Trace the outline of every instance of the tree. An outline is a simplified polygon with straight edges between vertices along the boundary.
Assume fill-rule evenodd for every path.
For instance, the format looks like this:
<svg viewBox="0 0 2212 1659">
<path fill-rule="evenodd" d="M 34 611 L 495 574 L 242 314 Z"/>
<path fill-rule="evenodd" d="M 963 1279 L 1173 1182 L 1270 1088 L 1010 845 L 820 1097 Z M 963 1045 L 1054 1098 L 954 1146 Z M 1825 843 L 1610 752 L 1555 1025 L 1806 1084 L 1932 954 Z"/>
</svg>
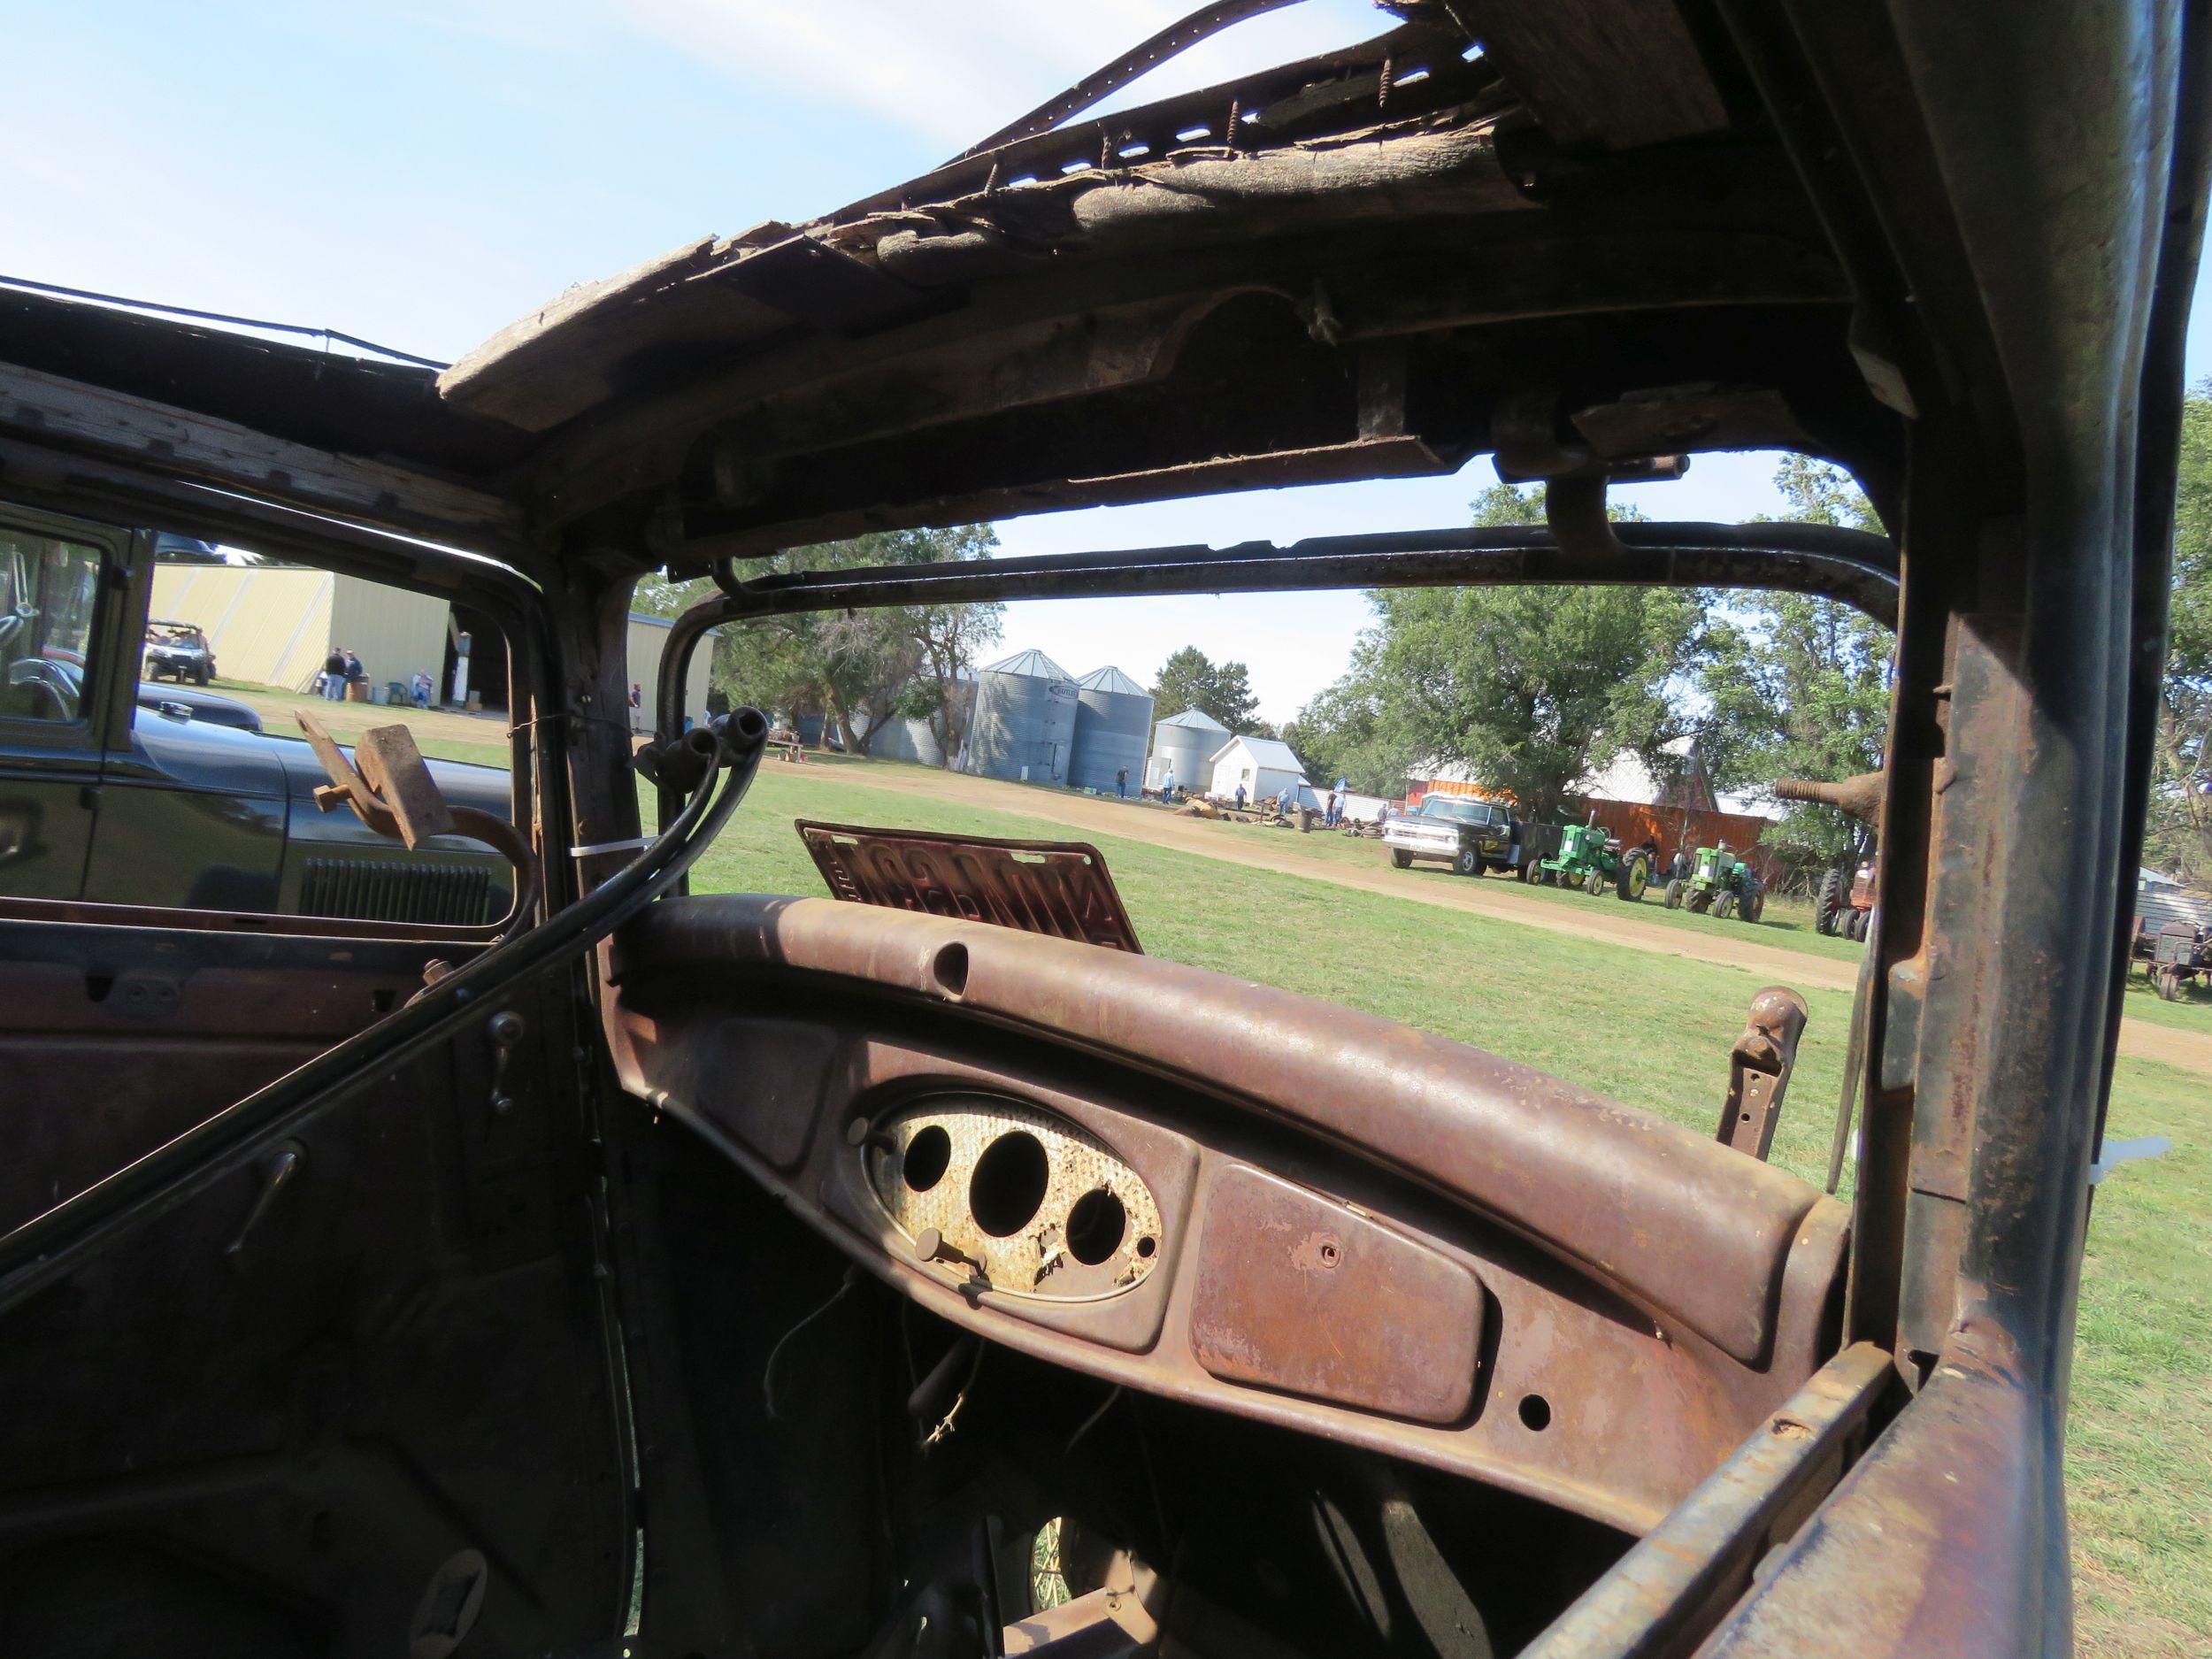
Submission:
<svg viewBox="0 0 2212 1659">
<path fill-rule="evenodd" d="M 1235 733 L 1253 734 L 1258 702 L 1249 687 L 1248 665 L 1233 661 L 1217 665 L 1194 646 L 1185 646 L 1169 656 L 1153 688 L 1155 718 L 1164 718 L 1194 709 L 1202 711 Z"/>
<path fill-rule="evenodd" d="M 1651 755 L 1680 730 L 1664 693 L 1696 633 L 1700 607 L 1693 595 L 1661 588 L 1507 587 L 1382 591 L 1367 595 L 1377 618 L 1356 648 L 1352 672 L 1302 711 L 1299 730 L 1326 770 L 1374 787 L 1386 787 L 1417 764 L 1457 764 L 1516 799 L 1527 817 L 1549 819 L 1578 784 L 1626 749 Z M 1542 523 L 1543 497 L 1501 482 L 1471 503 L 1476 524 L 1502 525 Z"/>
<path fill-rule="evenodd" d="M 1284 732 L 1284 739 L 1307 765 L 1310 778 L 1346 779 L 1357 792 L 1396 797 L 1410 775 L 1416 756 L 1407 753 L 1388 730 L 1373 661 L 1374 638 L 1368 634 L 1355 645 L 1352 671 L 1307 703 Z"/>
<path fill-rule="evenodd" d="M 1713 615 L 1698 646 L 1695 683 L 1710 707 L 1701 736 L 1702 752 L 1717 786 L 1738 788 L 1767 784 L 1782 776 L 1837 780 L 1879 766 L 1886 738 L 1894 638 L 1889 630 L 1840 603 L 1799 595 L 1760 594 L 1738 598 Z M 1786 500 L 1785 519 L 1878 531 L 1881 526 L 1870 503 L 1840 468 L 1794 455 L 1780 465 L 1773 480 Z M 1807 865 L 1848 865 L 1865 855 L 1871 830 L 1831 808 L 1794 803 L 1763 841 L 1786 859 Z"/>
<path fill-rule="evenodd" d="M 718 629 L 714 673 L 716 687 L 731 700 L 793 717 L 822 715 L 833 723 L 847 753 L 865 754 L 875 733 L 895 710 L 930 720 L 949 764 L 957 751 L 968 703 L 958 689 L 972 672 L 975 652 L 998 636 L 1003 605 L 933 604 L 775 615 Z M 936 563 L 986 557 L 997 542 L 989 526 L 872 533 L 851 541 L 795 549 L 749 567 L 749 573 Z M 661 584 L 648 598 L 672 612 L 695 596 L 684 585 Z"/>
<path fill-rule="evenodd" d="M 2170 596 L 2169 637 L 2145 838 L 2144 862 L 2200 887 L 2212 885 L 2212 380 L 2195 388 L 2184 404 Z"/>
</svg>

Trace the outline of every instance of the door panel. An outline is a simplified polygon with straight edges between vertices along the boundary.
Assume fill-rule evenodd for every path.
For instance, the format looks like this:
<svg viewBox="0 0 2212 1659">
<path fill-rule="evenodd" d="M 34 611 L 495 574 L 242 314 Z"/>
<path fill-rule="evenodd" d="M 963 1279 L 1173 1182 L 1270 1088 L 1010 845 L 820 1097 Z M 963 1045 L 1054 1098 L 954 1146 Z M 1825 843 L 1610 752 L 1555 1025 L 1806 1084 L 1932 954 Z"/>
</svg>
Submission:
<svg viewBox="0 0 2212 1659">
<path fill-rule="evenodd" d="M 442 1621 L 468 1624 L 467 1655 L 531 1655 L 619 1634 L 627 1610 L 633 1540 L 619 1388 L 596 1260 L 594 1188 L 573 1064 L 575 986 L 565 970 L 503 999 L 458 1037 L 409 1063 L 365 1076 L 282 1150 L 233 1171 L 176 1208 L 140 1221 L 85 1266 L 9 1311 L 0 1361 L 0 1652 L 23 1655 L 146 1649 L 149 1632 L 192 1632 L 198 1647 L 227 1654 L 389 1655 Z M 17 995 L 1 1010 L 0 1172 L 0 1227 L 48 1206 L 387 1013 L 419 987 L 428 958 L 464 959 L 480 944 L 86 925 L 0 922 L 0 960 Z"/>
</svg>

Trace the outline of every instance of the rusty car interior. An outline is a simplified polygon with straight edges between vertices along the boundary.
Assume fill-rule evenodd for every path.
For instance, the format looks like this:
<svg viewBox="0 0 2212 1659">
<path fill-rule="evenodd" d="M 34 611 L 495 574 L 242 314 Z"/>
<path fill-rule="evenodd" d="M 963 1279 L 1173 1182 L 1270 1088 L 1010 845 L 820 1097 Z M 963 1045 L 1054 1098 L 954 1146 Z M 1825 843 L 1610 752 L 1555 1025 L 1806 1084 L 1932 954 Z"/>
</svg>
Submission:
<svg viewBox="0 0 2212 1659">
<path fill-rule="evenodd" d="M 2110 1064 L 2164 623 L 2181 354 L 2206 191 L 2206 7 L 1919 0 L 1390 0 L 1363 43 L 1102 117 L 1093 106 L 1166 55 L 1280 0 L 1218 0 L 958 157 L 825 216 L 699 240 L 549 303 L 442 372 L 23 292 L 0 296 L 0 502 L 102 544 L 187 534 L 465 600 L 507 640 L 518 906 L 495 927 L 327 919 L 0 896 L 0 1653 L 651 1656 L 1766 1655 L 2070 1653 L 2062 1448 L 2075 1294 Z M 1050 925 L 981 905 L 853 903 L 854 826 L 810 826 L 833 896 L 689 894 L 685 872 L 742 803 L 768 732 L 753 710 L 684 730 L 683 666 L 717 626 L 776 612 L 942 601 L 1515 582 L 1784 588 L 1849 603 L 1899 630 L 1875 921 L 1860 989 L 1860 1115 L 1850 1202 L 1763 1162 L 1764 1140 L 1706 1136 L 1467 1046 L 1147 954 L 1082 860 L 1059 870 Z M 1454 472 L 1475 457 L 1547 488 L 1548 524 L 761 575 L 764 556 L 865 532 L 1298 483 Z M 1848 467 L 1890 530 L 1606 520 L 1607 487 L 1743 449 L 1801 451 Z M 655 737 L 633 753 L 622 641 L 633 586 L 649 572 L 712 581 L 665 651 Z M 404 742 L 331 785 L 400 837 L 445 820 Z M 115 588 L 90 626 L 119 652 L 129 595 Z"/>
</svg>

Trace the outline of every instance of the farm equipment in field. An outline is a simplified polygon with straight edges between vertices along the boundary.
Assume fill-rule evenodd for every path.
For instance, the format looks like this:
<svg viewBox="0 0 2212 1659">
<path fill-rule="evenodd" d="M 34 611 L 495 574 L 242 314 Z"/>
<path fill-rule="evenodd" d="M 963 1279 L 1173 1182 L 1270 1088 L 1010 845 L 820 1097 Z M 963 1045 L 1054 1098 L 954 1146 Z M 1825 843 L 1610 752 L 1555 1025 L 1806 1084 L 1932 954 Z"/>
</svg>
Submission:
<svg viewBox="0 0 2212 1659">
<path fill-rule="evenodd" d="M 2208 960 L 2204 932 L 2185 919 L 2170 919 L 2154 930 L 2144 918 L 2138 917 L 2131 956 L 2143 964 L 2150 981 L 2162 1000 L 2179 1001 L 2184 987 L 2200 974 L 2212 975 L 2212 960 Z"/>
<path fill-rule="evenodd" d="M 1847 881 L 1842 871 L 1832 869 L 1824 872 L 1816 897 L 1815 927 L 1821 933 L 1863 941 L 1870 923 L 1874 887 L 1872 864 L 1861 864 Z"/>
<path fill-rule="evenodd" d="M 1534 880 L 1550 885 L 1579 887 L 1594 897 L 1610 886 L 1623 901 L 1640 902 L 1649 883 L 1651 872 L 1649 859 L 1641 849 L 1622 850 L 1617 838 L 1611 838 L 1596 824 L 1594 812 L 1589 823 L 1566 826 L 1560 832 L 1557 856 L 1539 860 L 1534 866 Z"/>
<path fill-rule="evenodd" d="M 1723 918 L 1736 914 L 1747 922 L 1758 922 L 1763 909 L 1763 888 L 1754 871 L 1728 849 L 1724 841 L 1717 847 L 1698 849 L 1690 875 L 1669 879 L 1664 892 L 1667 909 L 1683 908 Z"/>
<path fill-rule="evenodd" d="M 1863 941 L 1870 926 L 1874 898 L 1873 866 L 1870 862 L 1860 864 L 1847 875 L 1843 869 L 1832 869 L 1824 873 L 1816 895 L 1815 925 L 1818 933 Z M 1778 780 L 1772 787 L 1777 798 L 1828 805 L 1872 827 L 1878 825 L 1885 788 L 1883 773 L 1871 772 L 1837 782 L 1807 780 Z"/>
</svg>

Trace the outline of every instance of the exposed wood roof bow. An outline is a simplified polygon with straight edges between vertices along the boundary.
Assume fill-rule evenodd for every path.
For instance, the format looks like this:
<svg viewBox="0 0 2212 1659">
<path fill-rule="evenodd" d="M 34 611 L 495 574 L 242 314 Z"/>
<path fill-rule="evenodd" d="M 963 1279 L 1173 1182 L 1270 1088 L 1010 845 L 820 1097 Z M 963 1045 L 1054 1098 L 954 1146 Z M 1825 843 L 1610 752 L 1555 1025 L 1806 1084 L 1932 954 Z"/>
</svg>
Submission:
<svg viewBox="0 0 2212 1659">
<path fill-rule="evenodd" d="M 638 392 L 722 371 L 797 334 L 864 337 L 965 303 L 968 288 L 1033 267 L 1370 219 L 1476 215 L 1526 210 L 1525 185 L 1500 159 L 1500 122 L 1531 124 L 1553 151 L 1609 150 L 1712 133 L 1729 124 L 1724 101 L 1672 0 L 1390 0 L 1401 26 L 1358 44 L 1104 117 L 1059 123 L 1186 44 L 1279 0 L 1217 0 L 987 141 L 929 173 L 797 227 L 772 220 L 728 239 L 702 237 L 610 280 L 577 288 L 503 331 L 439 377 L 439 394 L 449 405 L 531 434 L 548 433 Z"/>
</svg>

